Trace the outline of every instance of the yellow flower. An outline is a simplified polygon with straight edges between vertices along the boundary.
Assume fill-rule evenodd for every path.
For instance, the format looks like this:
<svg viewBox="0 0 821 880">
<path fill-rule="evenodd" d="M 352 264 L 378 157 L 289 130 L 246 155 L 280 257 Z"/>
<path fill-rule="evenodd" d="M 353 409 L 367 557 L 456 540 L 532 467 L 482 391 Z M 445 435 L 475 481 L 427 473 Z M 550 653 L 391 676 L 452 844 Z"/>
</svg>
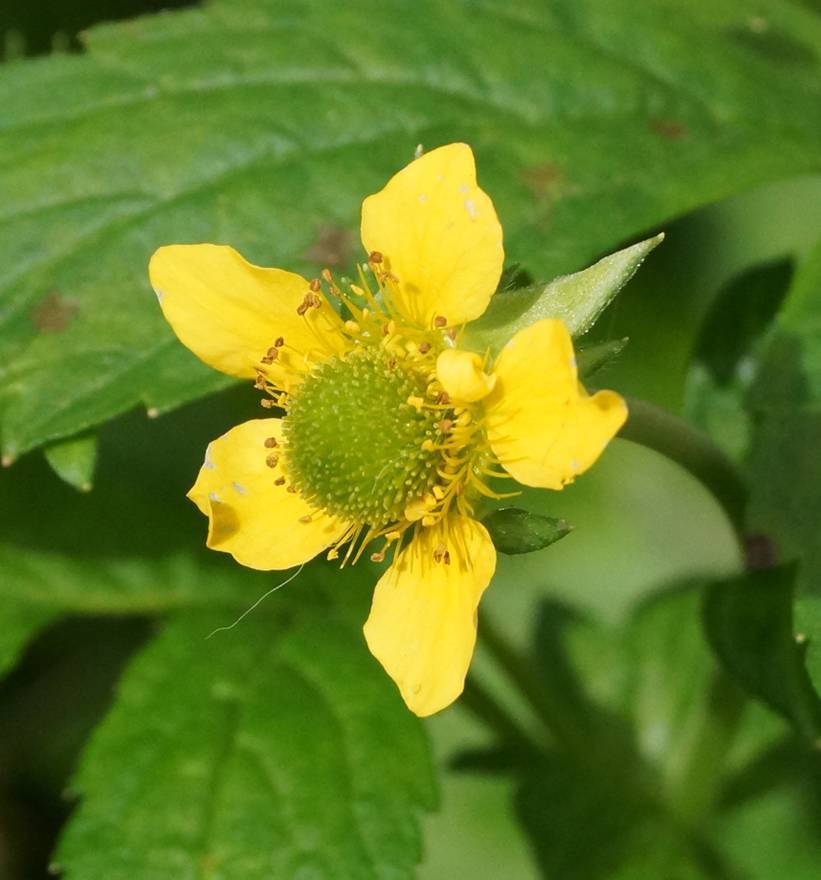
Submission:
<svg viewBox="0 0 821 880">
<path fill-rule="evenodd" d="M 374 561 L 391 560 L 377 585 L 364 631 L 368 646 L 398 686 L 410 709 L 427 716 L 449 705 L 461 693 L 475 643 L 478 603 L 494 572 L 496 556 L 491 538 L 473 513 L 482 497 L 501 498 L 490 482 L 504 476 L 529 486 L 560 489 L 592 464 L 627 418 L 623 398 L 607 390 L 589 396 L 579 383 L 571 338 L 560 320 L 542 319 L 513 336 L 493 363 L 485 353 L 460 349 L 461 328 L 484 312 L 498 284 L 503 264 L 502 231 L 490 198 L 477 186 L 473 154 L 465 144 L 450 144 L 417 158 L 362 204 L 361 236 L 369 261 L 359 268 L 357 283 L 337 283 L 329 271 L 311 281 L 291 272 L 252 266 L 230 247 L 207 244 L 163 246 L 151 258 L 150 277 L 165 316 L 182 342 L 209 365 L 231 375 L 253 379 L 266 396 L 262 405 L 285 411 L 281 417 L 247 421 L 211 443 L 190 497 L 209 519 L 208 547 L 230 553 L 241 564 L 263 570 L 290 568 L 326 550 L 330 559 L 357 560 L 367 545 Z"/>
</svg>

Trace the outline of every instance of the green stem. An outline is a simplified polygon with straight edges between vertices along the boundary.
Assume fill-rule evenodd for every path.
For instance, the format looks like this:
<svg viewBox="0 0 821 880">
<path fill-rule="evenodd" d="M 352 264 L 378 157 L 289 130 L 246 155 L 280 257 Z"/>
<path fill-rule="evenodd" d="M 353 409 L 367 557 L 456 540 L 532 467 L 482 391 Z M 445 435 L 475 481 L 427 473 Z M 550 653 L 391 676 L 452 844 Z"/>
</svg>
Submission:
<svg viewBox="0 0 821 880">
<path fill-rule="evenodd" d="M 619 435 L 623 438 L 638 443 L 656 451 L 679 464 L 699 480 L 711 493 L 723 509 L 734 528 L 743 550 L 744 516 L 747 500 L 747 489 L 735 466 L 707 435 L 680 418 L 659 407 L 642 400 L 628 398 L 629 419 Z"/>
<path fill-rule="evenodd" d="M 539 747 L 522 728 L 521 726 L 478 679 L 475 674 L 471 674 L 467 681 L 459 703 L 486 723 L 489 728 L 495 732 L 501 742 L 514 746 L 521 757 L 539 751 Z"/>
<path fill-rule="evenodd" d="M 567 751 L 578 752 L 583 748 L 583 737 L 574 720 L 566 710 L 567 701 L 562 692 L 557 691 L 552 681 L 535 675 L 530 664 L 499 630 L 490 616 L 485 611 L 481 617 L 479 628 L 480 641 L 524 697 L 555 743 Z"/>
</svg>

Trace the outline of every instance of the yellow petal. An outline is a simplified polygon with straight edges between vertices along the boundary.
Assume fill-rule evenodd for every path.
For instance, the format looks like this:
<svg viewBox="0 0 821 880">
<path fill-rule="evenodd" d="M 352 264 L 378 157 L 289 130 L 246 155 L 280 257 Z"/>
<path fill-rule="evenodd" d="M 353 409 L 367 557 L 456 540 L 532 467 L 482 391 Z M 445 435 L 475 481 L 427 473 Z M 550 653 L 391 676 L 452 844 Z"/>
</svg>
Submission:
<svg viewBox="0 0 821 880">
<path fill-rule="evenodd" d="M 149 267 L 150 279 L 166 318 L 181 341 L 207 364 L 227 374 L 245 378 L 254 376 L 259 365 L 275 384 L 288 388 L 288 377 L 306 370 L 306 359 L 313 363 L 323 360 L 340 347 L 340 341 L 320 329 L 322 320 L 317 309 L 311 309 L 302 317 L 296 312 L 309 290 L 308 282 L 299 275 L 278 269 L 257 267 L 249 263 L 231 247 L 208 244 L 163 246 L 152 255 Z M 260 365 L 261 359 L 280 336 L 286 343 L 278 352 L 277 360 L 272 365 Z"/>
<path fill-rule="evenodd" d="M 210 548 L 229 553 L 241 564 L 261 570 L 284 569 L 306 562 L 343 536 L 347 527 L 336 519 L 314 512 L 298 494 L 287 491 L 287 484 L 274 485 L 283 475 L 281 455 L 282 432 L 280 419 L 262 419 L 245 422 L 209 444 L 202 469 L 188 496 L 210 520 L 207 544 Z M 278 447 L 266 447 L 265 440 L 272 437 L 278 442 Z M 274 467 L 268 466 L 268 457 L 279 459 Z"/>
<path fill-rule="evenodd" d="M 438 355 L 436 368 L 437 376 L 444 389 L 454 402 L 474 402 L 480 400 L 491 392 L 496 382 L 495 376 L 486 374 L 483 368 L 483 359 L 476 353 L 454 349 L 446 349 Z"/>
<path fill-rule="evenodd" d="M 519 482 L 531 486 L 554 489 L 560 489 L 592 465 L 626 420 L 627 408 L 623 398 L 611 391 L 600 391 L 589 397 L 578 381 L 576 365 L 571 338 L 564 324 L 556 319 L 543 319 L 517 333 L 504 348 L 495 365 L 496 387 L 485 403 L 487 435 L 493 451 L 507 471 Z"/>
<path fill-rule="evenodd" d="M 398 686 L 407 706 L 420 717 L 432 714 L 452 703 L 462 691 L 475 644 L 479 601 L 495 570 L 496 553 L 486 529 L 479 522 L 455 515 L 447 520 L 448 533 L 445 539 L 440 528 L 421 529 L 377 584 L 369 617 L 363 629 L 369 648 Z M 435 561 L 434 554 L 442 555 L 444 547 L 449 554 L 449 562 Z"/>
<path fill-rule="evenodd" d="M 365 199 L 362 208 L 361 232 L 363 244 L 368 252 L 378 251 L 388 258 L 391 272 L 399 279 L 397 305 L 406 317 L 425 327 L 431 326 L 436 316 L 445 317 L 448 325 L 460 324 L 482 315 L 497 286 L 503 264 L 502 230 L 490 198 L 477 186 L 473 153 L 466 144 L 456 143 L 426 153 L 396 174 L 380 192 Z"/>
</svg>

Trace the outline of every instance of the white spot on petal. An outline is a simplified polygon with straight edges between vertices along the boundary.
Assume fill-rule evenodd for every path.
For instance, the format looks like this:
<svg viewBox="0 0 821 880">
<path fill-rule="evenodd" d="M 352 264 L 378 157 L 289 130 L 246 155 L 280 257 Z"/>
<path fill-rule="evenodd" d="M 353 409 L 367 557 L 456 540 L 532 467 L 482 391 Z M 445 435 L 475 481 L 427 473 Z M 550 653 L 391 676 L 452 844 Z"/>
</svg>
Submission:
<svg viewBox="0 0 821 880">
<path fill-rule="evenodd" d="M 211 491 L 208 496 L 211 501 L 216 502 L 220 502 L 221 499 L 220 499 L 218 495 L 215 491 Z"/>
<path fill-rule="evenodd" d="M 165 295 L 164 292 L 159 289 L 155 288 L 154 287 L 154 291 L 158 301 L 161 303 Z"/>
<path fill-rule="evenodd" d="M 569 365 L 572 369 L 576 369 L 577 367 L 577 360 L 575 356 L 571 356 L 568 361 Z"/>
<path fill-rule="evenodd" d="M 578 460 L 574 458 L 574 459 L 571 460 L 570 464 L 571 470 L 576 473 L 579 469 L 579 464 Z"/>
<path fill-rule="evenodd" d="M 476 219 L 478 213 L 474 201 L 471 199 L 465 199 L 464 204 L 467 212 L 471 219 Z"/>
<path fill-rule="evenodd" d="M 203 466 L 205 468 L 211 470 L 215 469 L 216 467 L 211 455 L 212 449 L 210 443 L 206 450 Z"/>
<path fill-rule="evenodd" d="M 467 184 L 464 183 L 459 186 L 459 192 L 463 194 L 467 194 L 468 193 L 470 188 Z"/>
<path fill-rule="evenodd" d="M 428 200 L 428 195 L 425 193 L 420 193 L 418 197 L 419 202 L 423 204 L 427 202 Z"/>
<path fill-rule="evenodd" d="M 239 482 L 233 481 L 232 486 L 237 493 L 241 495 L 247 495 L 247 489 L 241 484 Z"/>
</svg>

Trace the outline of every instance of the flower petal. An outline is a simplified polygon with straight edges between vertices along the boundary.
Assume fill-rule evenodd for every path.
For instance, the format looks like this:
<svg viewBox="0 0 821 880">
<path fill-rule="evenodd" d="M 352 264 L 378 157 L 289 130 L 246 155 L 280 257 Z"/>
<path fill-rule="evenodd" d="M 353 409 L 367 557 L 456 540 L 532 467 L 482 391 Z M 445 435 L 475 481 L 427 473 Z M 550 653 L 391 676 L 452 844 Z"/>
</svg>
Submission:
<svg viewBox="0 0 821 880">
<path fill-rule="evenodd" d="M 495 375 L 489 375 L 484 372 L 484 361 L 477 353 L 455 349 L 446 349 L 438 355 L 436 367 L 437 377 L 452 401 L 460 402 L 475 402 L 488 395 L 494 387 L 496 380 Z"/>
<path fill-rule="evenodd" d="M 436 316 L 445 316 L 448 325 L 460 324 L 476 318 L 484 312 L 497 286 L 503 265 L 502 230 L 490 198 L 477 186 L 473 153 L 466 144 L 456 143 L 427 152 L 396 174 L 380 192 L 365 199 L 362 208 L 361 237 L 367 252 L 378 251 L 388 258 L 391 272 L 399 279 L 397 305 L 406 317 L 425 327 L 431 326 Z"/>
<path fill-rule="evenodd" d="M 440 528 L 422 528 L 378 582 L 364 632 L 369 648 L 398 686 L 407 706 L 420 717 L 430 715 L 449 705 L 462 691 L 476 640 L 478 603 L 495 570 L 496 553 L 486 529 L 476 521 L 455 515 L 447 520 L 447 537 Z M 450 562 L 435 562 L 434 553 L 442 553 L 441 543 L 448 550 Z"/>
<path fill-rule="evenodd" d="M 280 419 L 262 419 L 244 422 L 208 445 L 202 469 L 188 496 L 210 520 L 207 544 L 210 548 L 229 553 L 241 564 L 260 570 L 285 569 L 306 562 L 342 537 L 348 527 L 338 520 L 315 512 L 298 494 L 287 491 L 287 484 L 275 485 L 275 480 L 284 477 L 281 460 L 273 468 L 266 462 L 270 455 L 277 459 L 277 448 L 281 448 L 282 427 Z M 265 440 L 274 437 L 279 447 L 266 448 Z"/>
<path fill-rule="evenodd" d="M 313 364 L 339 349 L 340 343 L 329 333 L 319 333 L 317 309 L 310 309 L 304 317 L 296 313 L 309 289 L 308 281 L 296 274 L 277 269 L 257 267 L 249 263 L 233 248 L 210 244 L 162 246 L 150 259 L 149 275 L 165 317 L 181 341 L 208 365 L 230 375 L 246 378 L 255 376 L 260 360 L 279 336 L 287 343 L 279 351 L 277 360 L 263 369 L 275 384 L 285 388 L 290 375 L 305 371 L 307 355 Z"/>
<path fill-rule="evenodd" d="M 485 403 L 487 435 L 493 451 L 507 471 L 519 482 L 531 486 L 554 489 L 560 489 L 592 465 L 626 420 L 627 408 L 623 398 L 611 391 L 600 391 L 590 397 L 578 382 L 576 364 L 571 338 L 564 324 L 558 319 L 543 319 L 517 333 L 504 348 L 495 365 L 496 387 Z"/>
</svg>

